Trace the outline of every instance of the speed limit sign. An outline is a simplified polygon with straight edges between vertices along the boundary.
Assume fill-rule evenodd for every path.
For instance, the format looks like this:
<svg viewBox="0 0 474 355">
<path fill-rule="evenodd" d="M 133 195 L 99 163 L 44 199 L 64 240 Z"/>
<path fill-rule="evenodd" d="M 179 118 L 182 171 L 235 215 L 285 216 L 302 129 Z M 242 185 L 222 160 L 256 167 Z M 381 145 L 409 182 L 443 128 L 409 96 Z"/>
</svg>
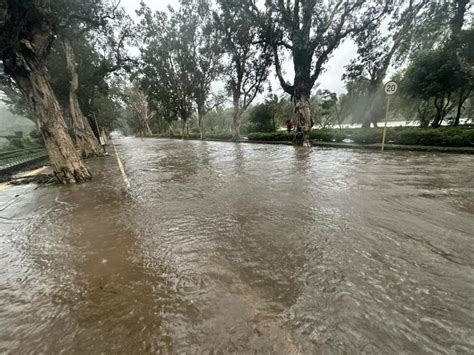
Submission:
<svg viewBox="0 0 474 355">
<path fill-rule="evenodd" d="M 384 89 L 385 94 L 389 96 L 393 95 L 397 92 L 398 88 L 398 84 L 394 81 L 390 81 L 385 84 Z"/>
</svg>

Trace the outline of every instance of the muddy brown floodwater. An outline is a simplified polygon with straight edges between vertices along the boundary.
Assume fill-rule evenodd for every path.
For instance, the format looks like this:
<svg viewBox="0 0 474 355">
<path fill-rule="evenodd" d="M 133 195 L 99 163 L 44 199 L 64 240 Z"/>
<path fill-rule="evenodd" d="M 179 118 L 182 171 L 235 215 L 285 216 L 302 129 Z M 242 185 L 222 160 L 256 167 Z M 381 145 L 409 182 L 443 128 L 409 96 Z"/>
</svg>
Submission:
<svg viewBox="0 0 474 355">
<path fill-rule="evenodd" d="M 125 138 L 114 141 L 132 185 L 126 191 L 114 156 L 89 162 L 96 179 L 84 185 L 55 187 L 20 186 L 0 192 L 0 352 L 16 354 L 39 353 L 131 353 L 146 352 L 171 353 L 338 353 L 417 353 L 474 353 L 474 156 L 403 152 L 380 153 L 348 150 L 297 149 L 287 146 Z"/>
</svg>

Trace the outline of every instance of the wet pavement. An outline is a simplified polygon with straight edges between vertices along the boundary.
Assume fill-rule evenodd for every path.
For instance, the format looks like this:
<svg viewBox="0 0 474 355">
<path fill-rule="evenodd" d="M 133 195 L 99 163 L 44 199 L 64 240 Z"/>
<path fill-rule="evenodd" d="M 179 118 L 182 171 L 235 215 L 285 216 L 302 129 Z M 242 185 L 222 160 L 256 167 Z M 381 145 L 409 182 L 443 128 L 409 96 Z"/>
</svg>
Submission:
<svg viewBox="0 0 474 355">
<path fill-rule="evenodd" d="M 90 161 L 95 181 L 83 185 L 39 187 L 35 185 L 13 187 L 0 191 L 0 352 L 16 354 L 39 353 L 284 353 L 387 353 L 474 353 L 474 156 L 407 152 L 377 152 L 328 149 L 299 149 L 289 146 L 125 138 L 114 141 L 132 186 L 126 190 L 114 156 Z"/>
</svg>

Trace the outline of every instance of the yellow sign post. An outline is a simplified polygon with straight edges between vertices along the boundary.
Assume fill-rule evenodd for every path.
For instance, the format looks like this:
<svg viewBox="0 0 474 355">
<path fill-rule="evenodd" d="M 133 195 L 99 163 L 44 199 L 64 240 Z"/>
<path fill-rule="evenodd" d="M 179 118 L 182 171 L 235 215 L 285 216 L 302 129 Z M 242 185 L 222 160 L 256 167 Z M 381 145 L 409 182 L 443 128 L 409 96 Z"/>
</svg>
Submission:
<svg viewBox="0 0 474 355">
<path fill-rule="evenodd" d="M 398 84 L 394 81 L 390 81 L 386 83 L 384 87 L 384 91 L 387 97 L 386 111 L 385 116 L 385 120 L 383 134 L 381 146 L 381 150 L 382 154 L 384 152 L 384 148 L 386 137 L 388 119 L 390 106 L 391 96 L 392 96 L 397 92 L 398 88 Z"/>
</svg>

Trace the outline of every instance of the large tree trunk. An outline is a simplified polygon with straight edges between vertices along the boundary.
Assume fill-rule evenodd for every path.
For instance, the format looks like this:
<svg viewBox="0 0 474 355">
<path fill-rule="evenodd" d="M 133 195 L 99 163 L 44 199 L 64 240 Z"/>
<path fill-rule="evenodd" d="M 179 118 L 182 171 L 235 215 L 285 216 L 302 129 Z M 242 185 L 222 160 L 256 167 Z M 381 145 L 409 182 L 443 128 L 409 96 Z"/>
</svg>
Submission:
<svg viewBox="0 0 474 355">
<path fill-rule="evenodd" d="M 233 119 L 233 130 L 232 141 L 234 141 L 235 142 L 240 140 L 240 135 L 241 115 L 241 110 L 238 108 L 234 108 Z"/>
<path fill-rule="evenodd" d="M 63 183 L 67 183 L 82 182 L 88 180 L 91 176 L 89 172 L 82 162 L 76 151 L 68 132 L 57 100 L 47 79 L 46 70 L 37 68 L 31 71 L 26 77 L 11 75 L 29 101 L 34 109 L 39 119 L 41 132 L 44 139 L 49 156 L 51 165 L 58 180 Z"/>
<path fill-rule="evenodd" d="M 458 126 L 459 125 L 463 107 L 464 103 L 469 96 L 470 94 L 470 90 L 465 90 L 464 88 L 460 90 L 458 102 L 457 103 L 457 107 L 455 120 L 453 124 L 454 126 Z"/>
<path fill-rule="evenodd" d="M 205 115 L 204 110 L 198 103 L 198 121 L 200 133 L 200 139 L 202 140 L 206 139 L 206 134 Z"/>
<path fill-rule="evenodd" d="M 427 101 L 423 100 L 419 105 L 417 108 L 417 117 L 420 123 L 420 127 L 423 128 L 427 128 L 429 125 L 431 119 L 429 116 L 429 111 L 430 103 Z"/>
<path fill-rule="evenodd" d="M 296 129 L 295 144 L 300 145 L 311 146 L 309 139 L 311 132 L 313 123 L 311 118 L 310 101 L 309 94 L 300 94 L 294 98 L 296 125 Z"/>
<path fill-rule="evenodd" d="M 65 183 L 84 182 L 92 177 L 78 155 L 67 131 L 66 125 L 58 102 L 48 81 L 46 66 L 46 59 L 49 53 L 51 45 L 54 39 L 53 25 L 50 15 L 45 7 L 32 3 L 35 8 L 31 9 L 16 0 L 8 0 L 7 16 L 2 35 L 3 40 L 8 39 L 8 45 L 0 49 L 1 56 L 5 67 L 5 71 L 14 80 L 31 107 L 39 121 L 40 130 L 44 139 L 54 173 L 60 182 Z M 30 11 L 35 11 L 34 18 L 30 15 Z"/>
<path fill-rule="evenodd" d="M 232 127 L 233 131 L 232 140 L 233 141 L 235 142 L 240 140 L 240 134 L 241 116 L 242 112 L 241 107 L 240 86 L 239 84 L 238 86 L 234 88 L 233 97 L 233 114 Z"/>
<path fill-rule="evenodd" d="M 449 99 L 446 100 L 444 97 L 437 97 L 439 98 L 435 98 L 434 102 L 436 109 L 436 114 L 434 119 L 431 125 L 432 128 L 436 128 L 440 127 L 443 120 L 446 115 L 447 111 L 447 107 L 449 106 Z"/>
<path fill-rule="evenodd" d="M 67 70 L 68 70 L 70 82 L 69 89 L 69 106 L 76 143 L 83 157 L 86 158 L 94 156 L 103 156 L 103 151 L 90 126 L 89 122 L 82 112 L 77 97 L 77 92 L 79 84 L 79 80 L 74 50 L 68 38 L 63 38 L 63 45 L 65 53 Z"/>
<path fill-rule="evenodd" d="M 151 137 L 153 134 L 149 125 L 149 123 L 147 119 L 145 119 L 144 124 L 145 128 L 144 126 L 144 131 L 146 132 L 146 136 Z"/>
<path fill-rule="evenodd" d="M 311 90 L 313 85 L 311 78 L 311 66 L 312 56 L 308 53 L 306 48 L 303 46 L 293 50 L 293 59 L 295 71 L 293 94 L 294 106 L 295 106 L 296 134 L 294 142 L 297 145 L 311 146 L 309 139 L 313 124 L 310 105 Z"/>
<path fill-rule="evenodd" d="M 189 137 L 188 124 L 187 119 L 183 119 L 182 117 L 181 121 L 182 139 L 188 139 Z"/>
</svg>

